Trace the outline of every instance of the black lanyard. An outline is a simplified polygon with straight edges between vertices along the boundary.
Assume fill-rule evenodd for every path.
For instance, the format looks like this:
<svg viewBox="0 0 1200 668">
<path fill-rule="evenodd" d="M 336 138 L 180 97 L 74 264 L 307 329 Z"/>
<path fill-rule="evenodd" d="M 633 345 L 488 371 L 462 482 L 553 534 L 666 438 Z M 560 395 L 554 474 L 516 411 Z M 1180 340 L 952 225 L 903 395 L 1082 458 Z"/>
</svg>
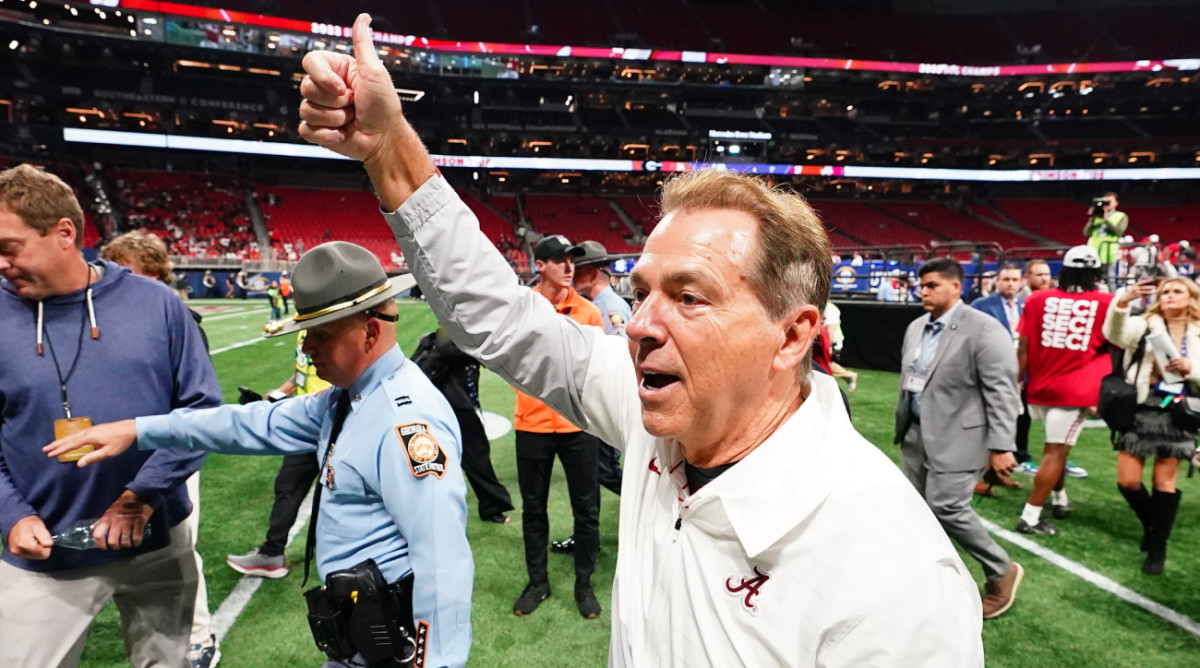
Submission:
<svg viewBox="0 0 1200 668">
<path fill-rule="evenodd" d="M 88 311 L 87 298 L 87 292 L 90 288 L 92 275 L 92 268 L 88 265 L 88 275 L 84 293 L 83 310 L 81 316 L 81 323 L 77 349 L 67 373 L 64 378 L 55 353 L 48 326 L 45 331 L 46 343 L 50 351 L 60 385 L 62 403 L 67 419 L 72 418 L 67 388 L 67 384 L 76 369 L 81 353 L 84 334 L 87 328 L 87 315 Z"/>
</svg>

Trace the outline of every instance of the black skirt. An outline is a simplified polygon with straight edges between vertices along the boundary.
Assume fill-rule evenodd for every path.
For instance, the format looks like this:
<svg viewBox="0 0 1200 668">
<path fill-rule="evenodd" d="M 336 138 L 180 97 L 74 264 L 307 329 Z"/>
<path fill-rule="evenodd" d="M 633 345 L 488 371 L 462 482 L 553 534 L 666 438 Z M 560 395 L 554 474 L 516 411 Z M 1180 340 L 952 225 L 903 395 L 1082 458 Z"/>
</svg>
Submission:
<svg viewBox="0 0 1200 668">
<path fill-rule="evenodd" d="M 1149 457 L 1164 458 L 1191 459 L 1195 453 L 1197 432 L 1180 429 L 1175 425 L 1170 410 L 1149 406 L 1138 406 L 1134 416 L 1134 429 L 1122 435 L 1115 444 L 1115 450 L 1127 452 L 1142 459 Z"/>
</svg>

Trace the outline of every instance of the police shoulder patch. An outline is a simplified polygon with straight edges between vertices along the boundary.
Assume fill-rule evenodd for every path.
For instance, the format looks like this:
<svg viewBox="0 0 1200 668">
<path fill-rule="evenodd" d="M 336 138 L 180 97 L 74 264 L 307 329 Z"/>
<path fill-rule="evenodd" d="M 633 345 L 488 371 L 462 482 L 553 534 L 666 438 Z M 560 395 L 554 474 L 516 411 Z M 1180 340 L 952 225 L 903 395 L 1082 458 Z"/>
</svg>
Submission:
<svg viewBox="0 0 1200 668">
<path fill-rule="evenodd" d="M 396 427 L 396 431 L 406 451 L 411 471 L 416 478 L 433 475 L 440 479 L 445 474 L 447 458 L 445 453 L 426 423 L 410 423 Z"/>
</svg>

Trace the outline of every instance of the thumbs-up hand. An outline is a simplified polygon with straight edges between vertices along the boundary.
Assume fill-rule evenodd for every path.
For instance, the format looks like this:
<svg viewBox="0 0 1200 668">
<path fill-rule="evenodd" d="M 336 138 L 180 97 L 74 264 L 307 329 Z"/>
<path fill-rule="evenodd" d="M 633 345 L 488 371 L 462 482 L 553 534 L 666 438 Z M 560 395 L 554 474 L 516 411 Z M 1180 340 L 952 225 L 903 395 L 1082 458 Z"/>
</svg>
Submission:
<svg viewBox="0 0 1200 668">
<path fill-rule="evenodd" d="M 369 14 L 360 14 L 353 25 L 354 56 L 325 51 L 310 52 L 303 58 L 303 68 L 306 73 L 299 90 L 304 99 L 300 108 L 301 124 L 298 132 L 309 142 L 323 146 L 352 159 L 368 163 L 377 156 L 392 136 L 402 133 L 407 126 L 390 75 L 379 58 L 371 38 Z"/>
</svg>

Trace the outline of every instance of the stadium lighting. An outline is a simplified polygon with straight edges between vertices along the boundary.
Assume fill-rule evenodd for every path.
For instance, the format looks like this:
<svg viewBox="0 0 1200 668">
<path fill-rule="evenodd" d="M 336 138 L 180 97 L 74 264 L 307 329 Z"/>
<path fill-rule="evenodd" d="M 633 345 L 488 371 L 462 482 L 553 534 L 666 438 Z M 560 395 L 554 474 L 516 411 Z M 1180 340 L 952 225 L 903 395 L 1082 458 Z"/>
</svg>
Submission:
<svg viewBox="0 0 1200 668">
<path fill-rule="evenodd" d="M 157 19 L 152 17 L 148 17 L 143 19 L 143 23 L 148 24 L 153 24 L 151 25 L 157 24 Z"/>
<path fill-rule="evenodd" d="M 740 145 L 736 144 L 731 144 L 728 149 L 729 155 L 740 155 Z"/>
<path fill-rule="evenodd" d="M 755 174 L 820 176 L 831 179 L 893 179 L 990 182 L 1200 180 L 1200 167 L 1075 168 L 1053 169 L 1053 154 L 1033 154 L 1044 156 L 1050 164 L 1045 169 L 968 169 L 886 166 L 683 162 L 667 161 L 651 165 L 640 160 L 616 159 L 552 158 L 525 156 L 433 155 L 434 164 L 440 168 L 480 169 L 561 170 L 622 173 L 658 171 L 667 172 L 684 172 L 707 166 L 716 166 L 733 171 Z M 227 138 L 198 137 L 137 132 L 129 132 L 65 126 L 62 130 L 64 140 L 70 142 L 130 146 L 175 150 L 186 150 L 287 157 L 344 160 L 348 159 L 327 149 L 313 145 Z M 1155 162 L 1155 155 L 1147 152 L 1137 164 Z M 82 111 L 101 116 L 100 111 L 67 109 L 72 114 Z M 489 172 L 489 178 L 503 179 L 502 172 Z M 989 156 L 989 164 L 994 165 L 1002 156 Z"/>
<path fill-rule="evenodd" d="M 480 102 L 480 96 L 479 91 L 474 91 L 473 96 L 473 100 L 475 105 L 478 105 Z"/>
<path fill-rule="evenodd" d="M 12 50 L 16 50 L 20 45 L 18 40 L 17 39 L 13 39 L 9 44 L 9 49 Z"/>
</svg>

